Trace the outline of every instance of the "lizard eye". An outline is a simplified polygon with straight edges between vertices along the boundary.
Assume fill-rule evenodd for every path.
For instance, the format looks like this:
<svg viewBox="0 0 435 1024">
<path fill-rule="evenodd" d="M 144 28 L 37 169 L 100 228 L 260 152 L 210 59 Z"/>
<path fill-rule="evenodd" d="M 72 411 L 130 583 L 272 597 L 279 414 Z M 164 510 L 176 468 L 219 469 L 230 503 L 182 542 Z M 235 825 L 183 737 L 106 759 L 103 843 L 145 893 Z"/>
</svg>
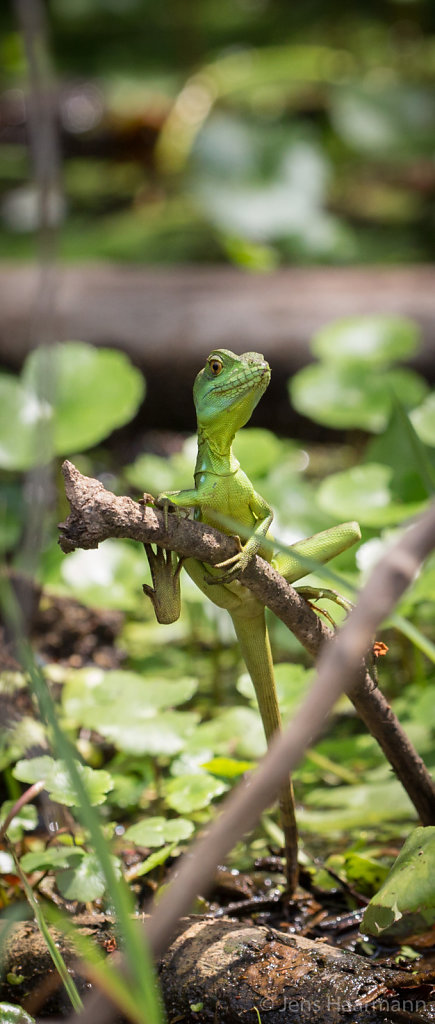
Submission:
<svg viewBox="0 0 435 1024">
<path fill-rule="evenodd" d="M 210 369 L 213 376 L 216 376 L 220 374 L 223 368 L 223 364 L 221 359 L 217 357 L 213 357 L 208 364 Z"/>
</svg>

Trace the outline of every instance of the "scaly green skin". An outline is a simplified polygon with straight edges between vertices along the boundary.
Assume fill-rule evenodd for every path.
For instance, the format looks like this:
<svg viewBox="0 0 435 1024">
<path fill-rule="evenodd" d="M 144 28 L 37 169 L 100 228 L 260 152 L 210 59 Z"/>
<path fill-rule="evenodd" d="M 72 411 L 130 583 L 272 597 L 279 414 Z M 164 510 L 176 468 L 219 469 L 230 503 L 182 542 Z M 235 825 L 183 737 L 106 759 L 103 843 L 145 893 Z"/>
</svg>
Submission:
<svg viewBox="0 0 435 1024">
<path fill-rule="evenodd" d="M 245 661 L 253 682 L 268 744 L 281 723 L 276 693 L 272 659 L 263 606 L 236 578 L 257 553 L 271 562 L 270 550 L 262 544 L 273 518 L 272 508 L 255 490 L 233 454 L 231 446 L 236 432 L 246 424 L 270 381 L 270 368 L 262 355 L 252 352 L 238 356 L 227 350 L 220 349 L 212 352 L 195 381 L 194 396 L 198 425 L 198 450 L 193 489 L 159 495 L 156 504 L 167 512 L 171 506 L 195 509 L 195 518 L 230 533 L 221 523 L 221 515 L 230 517 L 253 533 L 236 555 L 216 567 L 207 566 L 194 559 L 186 559 L 183 564 L 189 574 L 201 590 L 217 605 L 230 613 Z M 323 563 L 341 552 L 360 538 L 358 523 L 346 523 L 295 544 L 292 550 Z M 285 842 L 287 884 L 290 894 L 295 890 L 298 877 L 297 854 L 297 835 L 291 779 L 281 789 L 279 798 Z M 297 557 L 290 552 L 272 559 L 272 563 L 290 583 L 307 574 Z"/>
</svg>

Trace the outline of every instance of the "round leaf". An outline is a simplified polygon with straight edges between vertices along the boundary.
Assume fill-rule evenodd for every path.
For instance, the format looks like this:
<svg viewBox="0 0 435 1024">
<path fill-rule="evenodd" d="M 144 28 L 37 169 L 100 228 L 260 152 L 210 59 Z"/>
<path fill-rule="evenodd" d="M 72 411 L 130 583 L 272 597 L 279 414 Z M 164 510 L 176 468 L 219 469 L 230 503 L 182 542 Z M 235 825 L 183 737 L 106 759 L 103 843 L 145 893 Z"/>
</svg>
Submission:
<svg viewBox="0 0 435 1024">
<path fill-rule="evenodd" d="M 91 902 L 104 894 L 106 885 L 105 880 L 98 857 L 94 854 L 85 853 L 76 867 L 69 868 L 58 873 L 56 879 L 59 890 L 66 899 L 77 900 L 81 902 Z M 111 858 L 118 877 L 121 875 L 119 862 L 116 857 Z"/>
<path fill-rule="evenodd" d="M 53 846 L 48 846 L 45 850 L 33 851 L 29 851 L 22 856 L 20 863 L 24 871 L 29 872 L 63 868 L 69 867 L 80 860 L 84 854 L 83 850 L 77 847 Z"/>
<path fill-rule="evenodd" d="M 166 803 L 173 809 L 180 813 L 188 813 L 208 806 L 213 799 L 225 792 L 228 787 L 220 780 L 205 774 L 193 774 L 178 777 L 169 781 L 166 787 Z"/>
<path fill-rule="evenodd" d="M 340 520 L 356 519 L 364 526 L 379 527 L 398 523 L 422 510 L 425 502 L 415 502 L 403 503 L 395 501 L 391 487 L 393 472 L 391 468 L 385 465 L 374 463 L 368 463 L 330 476 L 321 483 L 318 493 L 318 501 L 322 509 Z"/>
<path fill-rule="evenodd" d="M 399 369 L 375 374 L 371 366 L 359 363 L 335 363 L 329 362 L 306 366 L 289 382 L 291 400 L 298 411 L 316 421 L 333 428 L 342 429 L 357 427 L 374 432 L 381 432 L 389 420 L 394 394 L 407 409 L 417 406 L 424 397 L 427 389 L 423 380 L 412 371 Z"/>
<path fill-rule="evenodd" d="M 338 320 L 320 330 L 313 339 L 312 349 L 319 359 L 333 363 L 368 362 L 372 368 L 410 357 L 416 350 L 419 342 L 419 329 L 413 321 L 398 317 L 382 315 L 348 317 Z"/>
<path fill-rule="evenodd" d="M 32 783 L 41 779 L 45 781 L 45 786 L 52 799 L 67 806 L 77 806 L 78 799 L 66 764 L 61 760 L 56 760 L 46 755 L 41 757 L 18 761 L 13 771 L 15 777 L 21 781 Z M 106 793 L 113 788 L 113 783 L 110 775 L 107 771 L 94 769 L 77 763 L 76 767 L 86 788 L 90 800 L 93 805 L 101 804 L 105 799 Z"/>
<path fill-rule="evenodd" d="M 163 845 L 167 842 L 177 842 L 189 838 L 192 834 L 194 830 L 193 824 L 186 819 L 180 818 L 169 820 L 162 817 L 156 817 L 141 820 L 126 830 L 123 838 L 134 843 L 135 845 L 147 847 L 158 847 Z"/>
<path fill-rule="evenodd" d="M 189 700 L 196 688 L 196 680 L 190 677 L 182 677 L 172 682 L 160 678 L 146 679 L 132 672 L 115 671 L 107 673 L 97 669 L 85 669 L 74 674 L 64 687 L 63 700 L 64 709 L 70 720 L 77 724 L 93 728 L 120 748 L 134 754 L 164 755 L 171 756 L 179 752 L 184 746 L 185 737 L 193 731 L 198 721 L 198 715 L 193 712 L 179 712 L 167 709 Z M 166 710 L 159 713 L 160 707 Z"/>
<path fill-rule="evenodd" d="M 123 671 L 108 671 L 92 668 L 77 671 L 69 677 L 63 692 L 63 707 L 69 718 L 79 725 L 87 723 L 87 714 L 109 709 L 113 711 L 112 719 L 115 723 L 120 721 L 136 723 L 139 717 L 151 717 L 156 709 L 174 707 L 184 703 L 191 699 L 197 687 L 197 681 L 192 677 L 183 676 L 172 682 L 160 677 L 146 678 L 133 672 Z"/>
<path fill-rule="evenodd" d="M 61 454 L 80 451 L 98 443 L 114 430 L 130 420 L 135 414 L 144 394 L 144 380 L 139 371 L 135 369 L 125 354 L 113 349 L 96 348 L 83 342 L 71 341 L 54 347 L 50 352 L 53 370 L 54 446 L 56 453 Z M 47 351 L 40 347 L 32 352 L 27 359 L 23 371 L 23 386 L 36 396 L 40 393 L 40 381 L 44 376 Z"/>
</svg>

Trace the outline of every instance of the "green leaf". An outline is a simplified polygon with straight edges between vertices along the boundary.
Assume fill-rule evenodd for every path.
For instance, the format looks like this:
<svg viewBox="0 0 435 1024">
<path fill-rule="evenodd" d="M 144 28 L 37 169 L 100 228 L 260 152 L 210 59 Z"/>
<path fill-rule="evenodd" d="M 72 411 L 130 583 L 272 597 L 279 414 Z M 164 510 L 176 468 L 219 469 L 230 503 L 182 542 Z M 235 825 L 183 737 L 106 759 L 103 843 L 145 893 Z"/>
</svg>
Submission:
<svg viewBox="0 0 435 1024">
<path fill-rule="evenodd" d="M 435 446 L 435 392 L 431 392 L 423 401 L 419 407 L 413 410 L 410 416 L 413 425 L 420 439 L 426 444 L 431 446 Z"/>
<path fill-rule="evenodd" d="M 211 774 L 216 776 L 230 779 L 239 777 L 246 772 L 252 770 L 256 767 L 256 762 L 252 761 L 237 760 L 229 757 L 216 757 L 203 764 L 203 768 Z"/>
<path fill-rule="evenodd" d="M 123 839 L 132 842 L 136 845 L 146 847 L 158 847 L 163 845 L 167 842 L 171 843 L 181 841 L 190 837 L 194 830 L 194 826 L 191 822 L 183 818 L 171 819 L 166 819 L 162 817 L 155 817 L 153 818 L 145 818 L 129 827 L 124 834 Z"/>
<path fill-rule="evenodd" d="M 383 371 L 375 372 L 369 363 L 337 363 L 330 362 L 309 365 L 298 372 L 289 382 L 289 392 L 294 406 L 301 413 L 327 426 L 342 429 L 357 427 L 377 433 L 384 429 L 390 417 L 393 399 L 395 394 L 408 410 L 422 402 L 428 387 L 417 374 L 407 369 L 392 369 L 386 375 Z"/>
<path fill-rule="evenodd" d="M 399 939 L 429 931 L 435 923 L 435 826 L 416 828 L 407 839 L 384 884 L 378 893 L 374 896 L 365 912 L 362 925 L 362 930 L 377 937 Z"/>
<path fill-rule="evenodd" d="M 58 846 L 48 846 L 45 850 L 29 851 L 22 856 L 19 863 L 25 872 L 42 871 L 69 867 L 76 862 L 80 861 L 84 855 L 84 850 L 76 847 Z"/>
<path fill-rule="evenodd" d="M 333 364 L 344 363 L 368 363 L 372 372 L 376 372 L 376 368 L 395 361 L 409 358 L 419 347 L 420 332 L 418 326 L 413 321 L 403 318 L 385 315 L 347 317 L 336 321 L 323 328 L 314 336 L 311 346 L 313 352 L 319 359 Z"/>
<path fill-rule="evenodd" d="M 118 671 L 108 672 L 93 668 L 74 673 L 65 686 L 62 699 L 65 712 L 72 723 L 93 728 L 120 748 L 134 754 L 165 755 L 171 756 L 183 748 L 186 737 L 193 731 L 200 717 L 194 712 L 179 712 L 167 709 L 190 699 L 197 686 L 197 681 L 191 677 L 182 677 L 172 682 L 158 676 L 151 680 L 134 673 Z"/>
<path fill-rule="evenodd" d="M 35 395 L 23 387 L 19 379 L 6 374 L 0 374 L 0 466 L 5 469 L 12 470 L 25 470 L 38 462 L 38 440 L 35 428 L 44 420 L 48 423 L 52 418 L 52 410 L 50 406 L 39 401 Z"/>
<path fill-rule="evenodd" d="M 415 811 L 408 796 L 397 780 L 385 782 L 371 782 L 357 786 L 322 787 L 311 791 L 305 798 L 306 808 L 301 808 L 299 814 L 301 829 L 327 835 L 331 833 L 383 825 L 388 821 L 414 820 Z"/>
<path fill-rule="evenodd" d="M 186 737 L 191 735 L 199 721 L 199 715 L 194 712 L 186 712 L 166 711 L 143 720 L 133 720 L 133 712 L 129 719 L 118 723 L 114 722 L 112 713 L 108 709 L 105 715 L 102 711 L 100 718 L 97 714 L 92 715 L 93 727 L 110 740 L 120 749 L 132 754 L 154 756 L 172 756 L 184 748 Z"/>
<path fill-rule="evenodd" d="M 82 342 L 66 342 L 48 349 L 40 345 L 27 358 L 20 378 L 0 373 L 0 466 L 7 469 L 22 470 L 50 460 L 52 444 L 56 453 L 65 454 L 82 450 L 98 443 L 116 428 L 129 421 L 135 413 L 144 395 L 144 379 L 124 353 L 113 350 L 95 348 Z"/>
<path fill-rule="evenodd" d="M 256 710 L 250 708 L 234 707 L 218 712 L 212 721 L 202 723 L 196 728 L 186 743 L 186 752 L 191 753 L 208 751 L 221 755 L 236 755 L 242 758 L 250 758 L 257 759 L 265 753 L 266 743 L 260 716 Z"/>
<path fill-rule="evenodd" d="M 55 760 L 50 755 L 45 755 L 40 757 L 21 760 L 16 763 L 12 773 L 19 781 L 33 783 L 46 778 L 51 771 Z"/>
<path fill-rule="evenodd" d="M 165 796 L 168 806 L 180 813 L 189 813 L 209 805 L 211 801 L 226 791 L 228 787 L 221 781 L 209 775 L 204 774 L 183 775 L 171 780 L 165 785 Z"/>
<path fill-rule="evenodd" d="M 54 446 L 56 453 L 60 454 L 81 451 L 100 442 L 115 429 L 123 425 L 132 418 L 143 398 L 145 389 L 143 377 L 124 353 L 113 349 L 97 348 L 79 341 L 68 341 L 49 350 L 50 362 L 53 368 Z M 22 376 L 24 386 L 33 394 L 38 395 L 41 376 L 45 371 L 47 352 L 40 346 L 30 354 L 25 363 Z"/>
<path fill-rule="evenodd" d="M 398 502 L 394 500 L 393 489 L 393 469 L 385 465 L 373 463 L 369 463 L 332 475 L 323 481 L 318 490 L 318 501 L 321 508 L 338 519 L 357 519 L 362 526 L 379 527 L 397 524 L 425 509 L 426 501 Z"/>
<path fill-rule="evenodd" d="M 176 707 L 190 700 L 197 688 L 197 680 L 193 677 L 182 676 L 176 680 L 170 681 L 159 675 L 151 678 L 130 671 L 105 671 L 94 667 L 87 669 L 81 669 L 68 676 L 63 693 L 63 706 L 67 716 L 77 724 L 85 724 L 89 713 L 102 710 L 112 709 L 114 723 L 120 715 L 125 720 L 137 721 L 137 716 L 152 717 L 157 709 Z"/>
<path fill-rule="evenodd" d="M 357 889 L 357 891 L 366 895 L 372 895 L 385 880 L 388 874 L 388 867 L 373 858 L 367 857 L 353 851 L 344 856 L 344 867 L 347 880 Z"/>
<path fill-rule="evenodd" d="M 433 492 L 435 485 L 435 464 L 434 453 L 423 444 L 413 426 L 411 418 L 397 401 L 395 401 L 387 428 L 382 434 L 372 439 L 366 448 L 364 463 L 379 463 L 390 467 L 393 471 L 390 486 L 394 499 L 406 502 L 423 500 Z"/>
<path fill-rule="evenodd" d="M 156 867 L 162 865 L 169 857 L 177 847 L 177 843 L 175 842 L 167 845 L 149 855 L 140 865 L 134 865 L 134 878 L 141 877 L 150 872 Z"/>
<path fill-rule="evenodd" d="M 77 806 L 77 797 L 64 761 L 52 759 L 49 755 L 36 758 L 18 761 L 13 770 L 14 776 L 21 781 L 32 783 L 40 779 L 45 781 L 45 786 L 52 799 L 67 806 Z M 77 763 L 77 769 L 86 788 L 90 801 L 94 806 L 104 802 L 107 794 L 113 787 L 111 776 L 107 771 L 94 769 Z"/>
<path fill-rule="evenodd" d="M 77 900 L 81 902 L 91 902 L 104 894 L 106 886 L 104 875 L 97 855 L 93 853 L 84 853 L 78 864 L 57 874 L 57 885 L 61 893 L 66 899 Z M 121 877 L 120 861 L 115 857 L 111 857 L 117 877 Z"/>
<path fill-rule="evenodd" d="M 0 1002 L 0 1018 L 1 1024 L 36 1024 L 35 1018 L 22 1009 L 21 1007 L 4 1002 Z"/>
</svg>

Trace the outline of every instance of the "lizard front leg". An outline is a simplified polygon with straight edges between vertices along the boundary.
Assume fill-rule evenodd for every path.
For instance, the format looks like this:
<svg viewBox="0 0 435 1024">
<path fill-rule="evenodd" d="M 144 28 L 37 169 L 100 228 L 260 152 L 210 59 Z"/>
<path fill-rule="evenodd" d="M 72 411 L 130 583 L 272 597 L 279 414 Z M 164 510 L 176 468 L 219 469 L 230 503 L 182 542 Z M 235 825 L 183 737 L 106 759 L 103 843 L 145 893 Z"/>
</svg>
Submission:
<svg viewBox="0 0 435 1024">
<path fill-rule="evenodd" d="M 163 547 L 157 546 L 155 552 L 151 544 L 145 542 L 144 547 L 150 568 L 153 586 L 143 583 L 143 591 L 152 601 L 157 621 L 163 624 L 170 624 L 179 618 L 181 605 L 180 586 L 180 574 L 184 559 L 179 557 L 176 553 Z M 142 501 L 147 505 L 152 505 L 163 510 L 166 530 L 168 525 L 168 513 L 171 506 L 178 509 L 180 514 L 183 509 L 197 503 L 197 490 L 192 490 L 159 495 L 156 500 L 151 494 L 144 494 Z"/>
<path fill-rule="evenodd" d="M 227 571 L 213 578 L 213 582 L 220 583 L 228 583 L 236 579 L 247 566 L 252 558 L 259 552 L 273 519 L 273 512 L 268 503 L 256 492 L 252 491 L 248 505 L 255 529 L 253 534 L 242 546 L 238 537 L 240 550 L 230 558 L 216 565 L 217 569 L 226 569 Z M 268 553 L 263 553 L 266 558 Z"/>
<path fill-rule="evenodd" d="M 143 584 L 143 592 L 151 599 L 158 623 L 169 624 L 177 621 L 180 615 L 181 602 L 180 587 L 180 574 L 184 559 L 171 550 L 157 546 L 155 552 L 151 544 L 145 542 L 144 547 L 150 568 L 153 586 Z"/>
</svg>

